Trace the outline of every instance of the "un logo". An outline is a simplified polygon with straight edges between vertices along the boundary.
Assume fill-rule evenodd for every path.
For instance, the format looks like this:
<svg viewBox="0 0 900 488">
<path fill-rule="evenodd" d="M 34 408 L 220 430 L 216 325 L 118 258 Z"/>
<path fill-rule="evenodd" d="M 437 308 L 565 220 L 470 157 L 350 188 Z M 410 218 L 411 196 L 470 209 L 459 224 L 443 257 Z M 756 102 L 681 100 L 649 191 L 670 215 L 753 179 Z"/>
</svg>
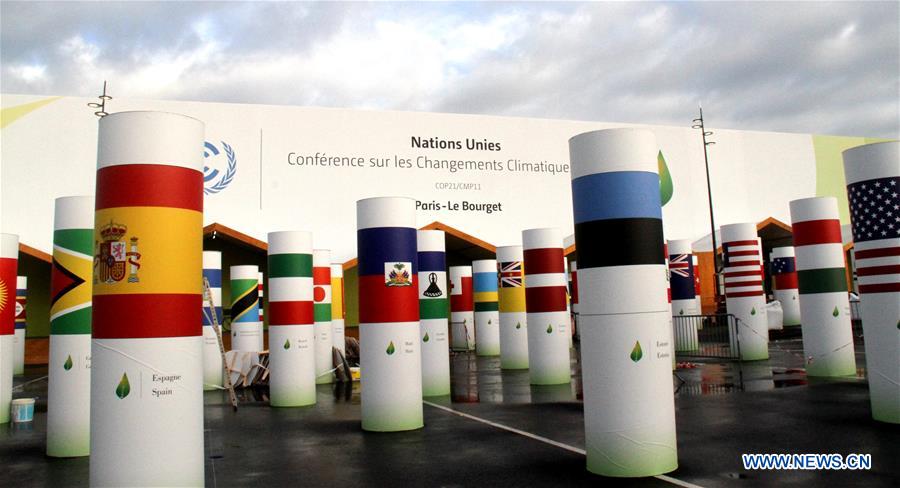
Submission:
<svg viewBox="0 0 900 488">
<path fill-rule="evenodd" d="M 206 163 L 203 168 L 204 180 L 204 194 L 212 194 L 217 193 L 225 189 L 232 181 L 236 173 L 236 157 L 233 148 L 223 141 L 221 141 L 222 151 L 215 145 L 207 141 L 204 145 L 204 156 Z"/>
</svg>

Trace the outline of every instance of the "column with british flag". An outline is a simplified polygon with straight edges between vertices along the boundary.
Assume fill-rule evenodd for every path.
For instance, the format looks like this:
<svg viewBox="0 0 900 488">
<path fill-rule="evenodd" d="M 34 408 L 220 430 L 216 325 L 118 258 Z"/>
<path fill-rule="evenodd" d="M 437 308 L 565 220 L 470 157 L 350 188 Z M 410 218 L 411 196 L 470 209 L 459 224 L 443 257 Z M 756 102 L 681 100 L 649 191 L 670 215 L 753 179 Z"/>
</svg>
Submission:
<svg viewBox="0 0 900 488">
<path fill-rule="evenodd" d="M 657 156 L 659 149 L 654 134 L 650 131 L 631 129 L 612 129 L 584 133 L 569 139 L 576 246 L 578 250 L 579 321 L 582 352 L 587 470 L 601 475 L 620 477 L 653 476 L 678 468 L 673 391 L 671 377 L 670 328 L 671 312 L 669 308 Z"/>
<path fill-rule="evenodd" d="M 16 285 L 18 257 L 18 235 L 3 233 L 0 237 L 0 423 L 8 423 L 10 418 L 10 404 L 12 397 L 13 371 L 13 345 L 15 325 Z"/>
<path fill-rule="evenodd" d="M 498 297 L 498 280 L 497 261 L 493 259 L 473 261 L 473 290 L 475 322 L 476 330 L 475 334 L 478 339 L 476 345 L 476 355 L 481 356 L 496 356 L 500 354 L 499 316 Z"/>
<path fill-rule="evenodd" d="M 774 278 L 774 296 L 781 304 L 783 312 L 783 326 L 789 326 L 801 325 L 801 317 L 798 284 L 795 259 L 795 249 L 791 246 L 773 248 L 770 257 L 772 274 Z"/>
<path fill-rule="evenodd" d="M 528 355 L 528 342 L 523 263 L 523 248 L 519 245 L 497 247 L 497 254 L 499 281 L 498 301 L 500 326 L 500 345 L 501 369 L 527 369 L 529 364 Z"/>
<path fill-rule="evenodd" d="M 807 375 L 832 377 L 855 375 L 856 366 L 845 265 L 837 201 L 834 197 L 814 197 L 790 201 L 794 248 L 796 255 L 800 309 L 801 309 L 804 355 Z"/>
<path fill-rule="evenodd" d="M 450 394 L 449 340 L 448 322 L 449 316 L 449 304 L 446 265 L 445 242 L 445 232 L 438 230 L 418 230 L 417 235 L 419 281 L 418 285 L 421 328 L 420 332 L 422 352 L 422 384 L 423 396 L 441 396 Z"/>
<path fill-rule="evenodd" d="M 313 252 L 313 282 L 315 326 L 316 332 L 316 384 L 329 384 L 333 382 L 333 357 L 332 350 L 333 346 L 332 333 L 332 309 L 331 305 L 332 295 L 330 269 L 331 254 L 329 250 L 316 248 Z"/>
<path fill-rule="evenodd" d="M 569 317 L 567 306 L 566 278 L 563 261 L 562 235 L 558 228 L 525 229 L 522 234 L 524 261 L 527 322 L 531 325 L 528 330 L 529 371 L 531 384 L 540 385 L 552 385 L 569 383 L 571 379 L 569 345 Z"/>
<path fill-rule="evenodd" d="M 105 116 L 99 120 L 98 166 L 96 188 L 92 314 L 90 485 L 95 486 L 200 486 L 204 485 L 202 287 L 203 147 L 205 128 L 201 121 L 178 114 L 158 112 L 123 112 Z"/>
<path fill-rule="evenodd" d="M 764 294 L 762 269 L 760 265 L 760 256 L 761 252 L 757 235 L 756 225 L 752 223 L 739 223 L 721 226 L 723 254 L 724 280 L 727 312 L 735 316 L 737 320 L 730 330 L 731 349 L 740 348 L 740 360 L 759 360 L 768 358 L 768 324 L 765 307 L 766 303 Z"/>
<path fill-rule="evenodd" d="M 678 320 L 677 317 L 697 315 L 701 312 L 696 308 L 695 289 L 692 243 L 690 239 L 668 240 L 670 281 L 673 317 L 677 318 L 674 322 L 674 345 L 676 351 L 693 351 L 699 348 L 698 334 L 695 320 L 684 319 Z"/>
<path fill-rule="evenodd" d="M 860 296 L 860 313 L 865 337 L 866 363 L 873 419 L 883 422 L 900 423 L 900 142 L 885 142 L 848 149 L 843 154 Z"/>
<path fill-rule="evenodd" d="M 24 370 L 25 342 L 27 319 L 27 276 L 18 276 L 16 281 L 15 308 L 14 361 L 14 375 L 24 375 Z"/>
<path fill-rule="evenodd" d="M 402 431 L 421 428 L 423 424 L 420 325 L 418 293 L 418 268 L 415 200 L 401 197 L 377 197 L 357 201 L 357 232 L 361 371 L 364 371 L 361 385 L 361 406 L 362 428 L 368 431 Z"/>
<path fill-rule="evenodd" d="M 449 270 L 450 308 L 451 348 L 456 351 L 475 350 L 475 345 L 474 303 L 472 271 L 471 266 L 450 266 Z"/>
<path fill-rule="evenodd" d="M 267 269 L 269 276 L 269 371 L 270 406 L 275 407 L 292 407 L 316 404 L 316 337 L 314 303 L 314 280 L 312 234 L 306 231 L 280 231 L 268 233 L 268 248 Z"/>
</svg>

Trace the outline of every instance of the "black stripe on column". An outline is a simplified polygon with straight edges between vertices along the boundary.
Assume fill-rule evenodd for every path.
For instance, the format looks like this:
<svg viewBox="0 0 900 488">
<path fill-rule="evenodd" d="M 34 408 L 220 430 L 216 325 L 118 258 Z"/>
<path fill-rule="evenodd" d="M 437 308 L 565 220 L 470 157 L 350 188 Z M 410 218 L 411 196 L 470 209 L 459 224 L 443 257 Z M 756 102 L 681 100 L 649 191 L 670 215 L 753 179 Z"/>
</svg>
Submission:
<svg viewBox="0 0 900 488">
<path fill-rule="evenodd" d="M 657 264 L 661 265 L 665 263 L 662 220 L 649 218 L 626 218 L 622 219 L 607 219 L 575 224 L 575 238 L 578 255 L 578 270 L 590 268 L 634 265 Z"/>
</svg>

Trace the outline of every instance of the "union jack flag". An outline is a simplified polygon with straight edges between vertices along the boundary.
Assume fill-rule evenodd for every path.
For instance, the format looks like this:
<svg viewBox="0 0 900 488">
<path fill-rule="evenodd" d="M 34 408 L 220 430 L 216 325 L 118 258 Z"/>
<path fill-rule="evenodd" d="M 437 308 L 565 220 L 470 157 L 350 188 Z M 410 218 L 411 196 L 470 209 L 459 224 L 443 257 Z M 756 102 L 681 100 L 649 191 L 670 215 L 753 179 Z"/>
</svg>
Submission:
<svg viewBox="0 0 900 488">
<path fill-rule="evenodd" d="M 522 277 L 522 261 L 512 261 L 499 263 L 499 271 L 498 275 L 500 283 L 500 287 L 505 288 L 521 287 L 523 282 Z"/>
<path fill-rule="evenodd" d="M 690 261 L 691 255 L 685 254 L 681 254 L 670 257 L 669 268 L 672 273 L 684 278 L 690 278 L 690 273 L 691 263 Z"/>
</svg>

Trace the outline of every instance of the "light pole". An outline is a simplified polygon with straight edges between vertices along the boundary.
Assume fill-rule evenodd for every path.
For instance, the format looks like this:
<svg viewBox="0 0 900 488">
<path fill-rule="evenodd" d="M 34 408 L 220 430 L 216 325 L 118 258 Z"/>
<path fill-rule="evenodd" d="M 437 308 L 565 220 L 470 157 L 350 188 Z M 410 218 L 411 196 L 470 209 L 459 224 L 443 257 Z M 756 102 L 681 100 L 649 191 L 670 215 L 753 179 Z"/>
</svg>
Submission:
<svg viewBox="0 0 900 488">
<path fill-rule="evenodd" d="M 702 106 L 698 104 L 699 110 L 699 118 L 693 119 L 692 129 L 699 129 L 702 135 L 704 159 L 705 165 L 710 219 L 714 272 L 714 300 L 717 313 L 720 305 L 719 286 L 720 267 L 717 252 L 716 228 L 714 218 L 713 205 L 707 146 L 716 144 L 715 142 L 707 140 L 707 136 L 713 135 L 713 132 L 705 129 Z"/>
</svg>

